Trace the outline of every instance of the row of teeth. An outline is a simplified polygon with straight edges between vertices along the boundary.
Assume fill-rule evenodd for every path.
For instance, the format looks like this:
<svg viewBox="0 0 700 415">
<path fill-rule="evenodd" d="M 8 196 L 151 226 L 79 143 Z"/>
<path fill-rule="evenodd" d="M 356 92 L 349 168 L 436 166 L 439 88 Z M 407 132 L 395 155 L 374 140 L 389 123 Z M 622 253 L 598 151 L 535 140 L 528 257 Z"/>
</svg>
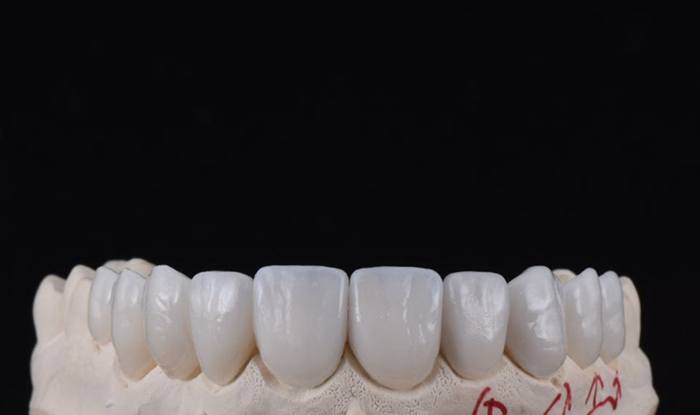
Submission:
<svg viewBox="0 0 700 415">
<path fill-rule="evenodd" d="M 358 269 L 349 277 L 340 269 L 318 266 L 270 266 L 260 269 L 253 278 L 237 272 L 201 272 L 191 279 L 169 266 L 146 266 L 137 270 L 112 266 L 98 267 L 89 295 L 88 326 L 94 341 L 103 345 L 112 342 L 123 374 L 137 381 L 157 365 L 171 378 L 189 379 L 201 372 L 212 381 L 223 386 L 233 380 L 258 348 L 263 362 L 278 380 L 293 387 L 310 388 L 320 385 L 336 371 L 347 342 L 362 367 L 377 383 L 396 390 L 410 389 L 423 381 L 430 373 L 440 351 L 459 376 L 475 380 L 489 376 L 501 366 L 504 352 L 527 373 L 542 379 L 559 370 L 567 355 L 584 369 L 600 358 L 608 364 L 622 352 L 625 341 L 623 295 L 618 275 L 610 270 L 599 277 L 591 267 L 578 274 L 553 272 L 545 266 L 532 266 L 508 283 L 498 274 L 483 272 L 457 272 L 443 279 L 433 270 L 409 267 L 379 267 Z"/>
</svg>

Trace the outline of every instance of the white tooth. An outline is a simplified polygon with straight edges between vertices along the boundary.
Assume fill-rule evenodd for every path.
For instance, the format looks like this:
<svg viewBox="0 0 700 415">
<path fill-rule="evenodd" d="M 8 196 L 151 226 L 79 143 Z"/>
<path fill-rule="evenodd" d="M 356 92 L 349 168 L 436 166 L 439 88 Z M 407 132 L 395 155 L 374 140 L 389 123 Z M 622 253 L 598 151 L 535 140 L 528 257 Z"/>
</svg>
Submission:
<svg viewBox="0 0 700 415">
<path fill-rule="evenodd" d="M 36 293 L 33 304 L 33 316 L 37 339 L 37 343 L 45 343 L 57 335 L 64 330 L 64 297 L 63 293 L 66 281 L 58 276 L 53 275 L 49 275 L 42 280 Z"/>
<path fill-rule="evenodd" d="M 192 279 L 190 298 L 190 314 L 193 340 L 197 356 L 203 373 L 212 381 L 220 385 L 225 385 L 238 374 L 253 354 L 255 346 L 253 326 L 253 280 L 249 276 L 235 272 L 201 272 Z"/>
<path fill-rule="evenodd" d="M 477 379 L 485 377 L 496 369 L 501 361 L 505 344 L 509 313 L 509 299 L 508 286 L 504 278 L 498 274 L 485 272 L 460 272 L 447 275 L 444 281 L 443 317 L 441 350 L 453 369 L 464 378 Z"/>
<path fill-rule="evenodd" d="M 66 280 L 64 288 L 64 320 L 68 325 L 69 315 L 69 309 L 72 299 L 73 292 L 81 280 L 86 279 L 93 280 L 95 276 L 95 271 L 88 267 L 81 265 L 75 265 L 70 272 Z"/>
<path fill-rule="evenodd" d="M 103 266 L 97 269 L 95 278 L 91 287 L 88 308 L 88 326 L 91 334 L 95 341 L 101 344 L 108 344 L 111 340 L 111 314 L 113 287 L 119 275 L 113 269 Z"/>
<path fill-rule="evenodd" d="M 145 277 L 148 277 L 151 273 L 154 265 L 147 261 L 143 259 L 139 258 L 132 258 L 124 264 L 124 268 L 130 269 L 136 272 Z"/>
<path fill-rule="evenodd" d="M 558 283 L 549 268 L 542 266 L 535 266 L 527 269 L 520 275 L 509 282 L 510 300 L 510 313 L 506 345 L 507 351 L 511 358 L 525 371 L 538 378 L 543 378 L 552 374 L 562 365 L 566 358 L 565 335 L 562 312 L 562 308 L 559 302 Z"/>
<path fill-rule="evenodd" d="M 258 270 L 254 280 L 254 329 L 258 347 L 263 361 L 277 379 L 291 386 L 309 388 L 319 385 L 334 373 L 339 363 L 344 347 L 347 331 L 347 297 L 348 277 L 342 270 L 318 266 L 269 266 Z"/>
<path fill-rule="evenodd" d="M 571 280 L 576 277 L 576 274 L 571 271 L 572 270 L 564 269 L 555 269 L 552 271 L 554 275 L 559 281 L 559 282 L 563 284 Z"/>
<path fill-rule="evenodd" d="M 120 272 L 126 267 L 127 261 L 123 260 L 111 260 L 104 263 L 103 266 L 107 267 L 113 270 L 118 273 Z"/>
<path fill-rule="evenodd" d="M 625 342 L 625 324 L 623 295 L 619 278 L 617 274 L 613 271 L 609 271 L 600 276 L 600 280 L 602 300 L 603 340 L 600 356 L 607 363 L 613 360 L 622 352 Z"/>
<path fill-rule="evenodd" d="M 600 354 L 602 341 L 601 291 L 598 275 L 594 269 L 588 268 L 580 274 L 563 285 L 563 299 L 566 333 L 567 353 L 581 368 L 585 368 L 593 364 Z"/>
<path fill-rule="evenodd" d="M 349 342 L 357 359 L 372 378 L 381 384 L 393 389 L 410 389 L 424 380 L 432 371 L 439 349 L 441 332 L 443 284 L 439 275 L 433 270 L 408 267 L 376 267 L 356 270 L 351 277 Z"/>
<path fill-rule="evenodd" d="M 179 379 L 188 379 L 198 370 L 198 364 L 191 335 L 189 312 L 190 288 L 190 279 L 186 276 L 166 265 L 160 265 L 153 268 L 150 276 L 146 279 L 145 298 L 145 321 L 146 337 L 151 354 L 157 363 L 168 377 Z"/>
<path fill-rule="evenodd" d="M 139 274 L 129 269 L 124 269 L 115 283 L 113 290 L 112 319 L 112 342 L 122 371 L 125 375 L 133 380 L 139 380 L 156 365 L 149 353 L 145 330 L 145 318 L 143 306 L 143 293 L 146 280 Z"/>
<path fill-rule="evenodd" d="M 620 280 L 624 298 L 625 335 L 625 350 L 629 350 L 633 351 L 639 348 L 641 329 L 641 308 L 640 299 L 635 286 L 630 278 L 623 276 Z"/>
</svg>

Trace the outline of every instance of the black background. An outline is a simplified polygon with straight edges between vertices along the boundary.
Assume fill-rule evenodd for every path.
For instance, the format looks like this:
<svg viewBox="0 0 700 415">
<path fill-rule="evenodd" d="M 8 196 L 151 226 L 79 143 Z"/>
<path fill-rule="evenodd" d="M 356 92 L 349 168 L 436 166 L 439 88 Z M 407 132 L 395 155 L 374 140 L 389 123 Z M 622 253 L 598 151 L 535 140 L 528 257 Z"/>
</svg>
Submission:
<svg viewBox="0 0 700 415">
<path fill-rule="evenodd" d="M 186 29 L 127 37 L 127 27 L 108 36 L 84 32 L 74 36 L 38 31 L 8 42 L 2 96 L 1 162 L 4 234 L 10 265 L 5 294 L 11 380 L 3 404 L 26 408 L 30 396 L 29 359 L 35 340 L 31 319 L 31 300 L 41 278 L 52 272 L 65 277 L 74 264 L 97 266 L 109 259 L 138 256 L 170 265 L 190 275 L 202 270 L 223 269 L 254 273 L 260 266 L 272 264 L 323 264 L 351 270 L 372 264 L 429 266 L 443 275 L 457 270 L 493 270 L 510 279 L 528 266 L 611 269 L 632 277 L 640 293 L 643 311 L 642 346 L 652 362 L 655 385 L 662 401 L 659 413 L 676 414 L 691 407 L 694 385 L 685 379 L 694 355 L 691 345 L 697 315 L 691 285 L 697 276 L 698 194 L 698 68 L 692 20 L 637 11 L 619 16 L 600 14 L 530 18 L 447 13 L 447 18 L 406 19 L 393 16 L 371 23 L 373 30 L 389 22 L 401 24 L 376 34 L 359 21 L 340 30 L 310 29 L 300 22 L 283 29 L 272 23 L 215 35 Z"/>
</svg>

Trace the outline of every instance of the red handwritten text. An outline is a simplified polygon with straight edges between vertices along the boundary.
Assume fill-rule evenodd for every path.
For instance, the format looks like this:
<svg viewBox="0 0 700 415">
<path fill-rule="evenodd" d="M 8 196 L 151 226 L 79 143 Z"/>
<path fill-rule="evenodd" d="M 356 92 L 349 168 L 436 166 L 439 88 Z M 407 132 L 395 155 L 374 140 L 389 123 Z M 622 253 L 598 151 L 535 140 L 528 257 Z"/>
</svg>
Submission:
<svg viewBox="0 0 700 415">
<path fill-rule="evenodd" d="M 472 415 L 478 415 L 480 407 L 486 408 L 486 415 L 507 415 L 508 411 L 505 405 L 501 402 L 491 398 L 485 401 L 484 400 L 491 391 L 491 387 L 485 387 L 482 391 L 473 409 Z M 494 412 L 494 409 L 498 410 L 498 414 Z"/>
</svg>

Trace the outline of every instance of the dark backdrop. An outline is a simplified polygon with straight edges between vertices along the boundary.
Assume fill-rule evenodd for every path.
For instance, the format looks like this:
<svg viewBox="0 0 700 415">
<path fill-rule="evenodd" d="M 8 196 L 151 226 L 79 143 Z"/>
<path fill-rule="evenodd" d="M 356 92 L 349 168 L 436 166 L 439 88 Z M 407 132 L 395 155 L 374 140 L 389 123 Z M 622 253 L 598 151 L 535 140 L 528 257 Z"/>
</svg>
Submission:
<svg viewBox="0 0 700 415">
<path fill-rule="evenodd" d="M 349 26 L 340 38 L 299 26 L 275 33 L 270 26 L 216 35 L 178 31 L 149 37 L 82 33 L 78 37 L 38 31 L 9 42 L 2 93 L 1 166 L 5 252 L 9 252 L 5 294 L 11 380 L 7 385 L 11 404 L 25 409 L 30 396 L 29 357 L 35 340 L 31 320 L 31 301 L 40 279 L 51 272 L 64 276 L 78 262 L 94 267 L 109 259 L 139 256 L 193 274 L 201 270 L 224 269 L 250 273 L 267 264 L 324 264 L 347 270 L 379 264 L 429 266 L 443 275 L 457 270 L 491 270 L 512 278 L 529 265 L 614 270 L 632 277 L 639 288 L 643 310 L 642 346 L 651 359 L 662 412 L 677 414 L 689 407 L 694 386 L 684 381 L 697 314 L 691 282 L 696 278 L 698 190 L 698 68 L 690 23 L 645 12 L 614 16 L 596 14 L 554 19 L 487 18 L 462 14 L 428 28 L 414 20 L 366 40 L 364 25 Z"/>
</svg>

